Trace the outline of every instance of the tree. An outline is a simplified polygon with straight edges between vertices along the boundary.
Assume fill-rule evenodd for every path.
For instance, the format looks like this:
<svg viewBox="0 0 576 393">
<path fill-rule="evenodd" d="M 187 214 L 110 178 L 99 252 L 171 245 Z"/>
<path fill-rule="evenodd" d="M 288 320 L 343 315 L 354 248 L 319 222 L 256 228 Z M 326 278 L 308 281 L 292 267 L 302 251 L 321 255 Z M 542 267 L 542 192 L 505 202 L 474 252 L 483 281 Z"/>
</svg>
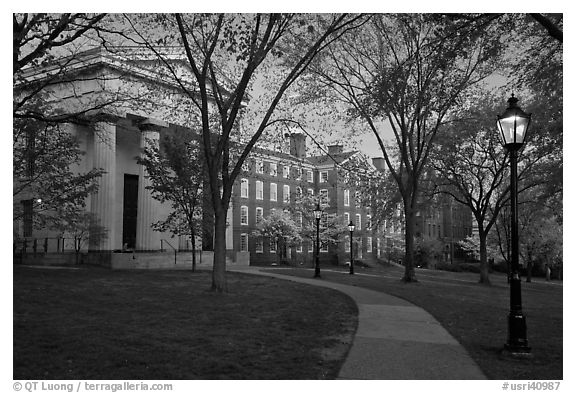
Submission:
<svg viewBox="0 0 576 393">
<path fill-rule="evenodd" d="M 520 256 L 524 260 L 526 268 L 526 281 L 530 283 L 534 267 L 541 272 L 545 272 L 545 265 L 552 265 L 562 258 L 562 233 L 561 214 L 555 209 L 556 203 L 547 193 L 547 187 L 541 186 L 530 190 L 521 196 L 520 205 L 519 224 Z"/>
<path fill-rule="evenodd" d="M 368 28 L 348 36 L 329 50 L 326 61 L 315 69 L 320 86 L 315 85 L 316 94 L 329 92 L 349 106 L 351 116 L 364 122 L 376 137 L 383 154 L 387 167 L 398 186 L 404 208 L 406 248 L 404 282 L 416 281 L 413 264 L 415 212 L 420 197 L 419 180 L 424 171 L 438 131 L 464 91 L 490 74 L 493 66 L 490 62 L 499 48 L 499 43 L 476 23 L 460 24 L 447 19 L 437 20 L 432 15 L 374 15 Z M 385 140 L 380 132 L 384 122 L 388 123 L 393 133 L 392 142 Z"/>
<path fill-rule="evenodd" d="M 278 242 L 276 243 L 281 249 L 276 251 L 279 261 L 286 257 L 285 252 L 286 247 L 294 246 L 302 240 L 300 233 L 300 229 L 292 218 L 291 214 L 287 211 L 279 210 L 275 210 L 268 216 L 262 218 L 260 222 L 256 225 L 256 230 L 252 233 L 256 236 L 259 236 L 263 238 L 268 238 L 270 242 Z"/>
<path fill-rule="evenodd" d="M 60 219 L 59 213 L 66 209 L 72 212 L 77 212 L 78 208 L 85 207 L 86 199 L 89 195 L 97 190 L 97 180 L 104 172 L 100 169 L 95 169 L 85 172 L 79 170 L 78 166 L 84 154 L 81 150 L 77 138 L 69 133 L 62 124 L 52 124 L 30 119 L 14 119 L 13 148 L 13 221 L 20 220 L 27 214 L 32 214 L 21 201 L 42 201 L 34 206 L 35 214 L 33 218 L 36 227 L 43 227 L 48 221 L 52 225 Z"/>
<path fill-rule="evenodd" d="M 294 197 L 294 202 L 289 208 L 292 214 L 301 217 L 301 224 L 299 231 L 301 237 L 308 240 L 312 244 L 316 244 L 317 224 L 313 213 L 316 208 L 319 201 L 318 197 L 306 193 Z M 333 213 L 330 213 L 330 204 L 327 202 L 320 202 L 323 211 L 320 223 L 319 239 L 321 244 L 338 243 L 348 231 L 347 222 L 343 222 L 342 218 Z M 320 248 L 320 245 L 315 246 Z"/>
<path fill-rule="evenodd" d="M 396 218 L 398 210 L 398 206 L 402 199 L 391 173 L 387 172 L 383 169 L 375 169 L 364 154 L 356 154 L 348 159 L 343 165 L 339 167 L 339 177 L 341 177 L 346 185 L 356 190 L 355 198 L 359 198 L 360 204 L 362 206 L 370 207 L 372 226 L 374 229 L 392 221 Z"/>
<path fill-rule="evenodd" d="M 157 16 L 166 34 L 162 37 L 145 37 L 143 31 L 137 31 L 142 42 L 161 59 L 200 119 L 210 195 L 214 214 L 214 264 L 212 278 L 212 289 L 219 292 L 227 291 L 226 277 L 225 246 L 226 213 L 228 209 L 233 186 L 250 152 L 264 131 L 270 124 L 272 115 L 285 92 L 294 83 L 313 60 L 315 56 L 340 35 L 363 21 L 361 16 L 336 15 L 252 14 L 199 14 L 185 15 L 177 14 L 173 16 Z M 272 91 L 276 92 L 253 129 L 243 131 L 240 127 L 243 107 L 247 105 L 250 89 L 263 64 L 276 67 L 281 74 L 280 82 Z M 178 72 L 154 47 L 151 42 L 175 42 L 183 47 L 187 64 L 184 74 Z M 231 154 L 231 143 L 242 143 L 243 149 L 237 157 Z M 148 32 L 152 35 L 158 32 Z"/>
<path fill-rule="evenodd" d="M 196 267 L 196 237 L 202 229 L 202 208 L 205 177 L 203 148 L 200 140 L 188 133 L 178 131 L 172 135 L 166 136 L 162 141 L 161 145 L 150 141 L 144 151 L 144 155 L 138 159 L 138 163 L 146 168 L 146 172 L 151 184 L 146 188 L 151 191 L 152 197 L 163 203 L 170 202 L 172 209 L 166 219 L 153 223 L 153 228 L 158 231 L 169 231 L 175 235 L 187 235 L 191 237 L 192 251 L 192 272 Z"/>
<path fill-rule="evenodd" d="M 14 221 L 26 216 L 26 221 L 32 219 L 40 227 L 48 220 L 58 220 L 56 212 L 63 208 L 68 209 L 68 215 L 77 212 L 79 221 L 83 219 L 81 212 L 87 196 L 96 191 L 98 179 L 104 172 L 98 168 L 84 172 L 79 168 L 82 152 L 77 138 L 68 127 L 73 124 L 90 125 L 101 119 L 102 111 L 119 103 L 129 101 L 126 94 L 115 92 L 104 93 L 104 85 L 112 80 L 99 70 L 91 74 L 89 66 L 77 67 L 85 64 L 82 54 L 99 43 L 98 32 L 106 14 L 82 14 L 14 13 L 13 18 L 13 174 Z M 88 86 L 95 92 L 88 98 L 83 94 L 65 94 L 71 90 Z M 42 203 L 30 203 L 33 199 Z"/>
<path fill-rule="evenodd" d="M 73 61 L 78 47 L 85 42 L 86 36 L 97 28 L 106 14 L 65 13 L 61 14 L 33 13 L 13 13 L 13 85 L 17 90 L 14 95 L 13 104 L 13 114 L 15 119 L 30 118 L 52 122 L 58 121 L 63 122 L 69 121 L 77 115 L 53 110 L 48 112 L 46 107 L 38 111 L 38 101 L 46 98 L 44 94 L 47 89 L 70 81 L 69 66 Z M 40 79 L 26 73 L 31 69 L 41 69 L 49 66 L 50 70 Z"/>
<path fill-rule="evenodd" d="M 76 207 L 59 209 L 56 215 L 57 219 L 47 225 L 59 233 L 63 239 L 69 236 L 73 238 L 74 242 L 74 248 L 76 256 L 76 265 L 80 260 L 80 252 L 88 241 L 93 245 L 97 245 L 102 241 L 108 237 L 108 231 L 99 222 L 97 217 L 92 213 Z"/>
<path fill-rule="evenodd" d="M 443 254 L 444 248 L 442 243 L 437 239 L 430 238 L 426 239 L 422 237 L 418 237 L 416 240 L 416 247 L 415 258 L 420 268 L 429 266 L 431 261 L 435 261 L 441 258 Z"/>
<path fill-rule="evenodd" d="M 457 116 L 459 120 L 446 127 L 445 132 L 438 138 L 437 148 L 431 157 L 431 163 L 436 172 L 435 183 L 437 192 L 446 194 L 470 209 L 477 224 L 479 240 L 480 274 L 480 283 L 490 284 L 487 245 L 488 236 L 500 213 L 508 203 L 510 196 L 509 166 L 508 153 L 501 145 L 493 121 L 495 114 L 500 112 L 504 98 L 494 94 L 482 93 L 476 97 L 472 97 L 467 106 Z M 519 194 L 546 182 L 542 171 L 544 161 L 548 156 L 548 149 L 539 149 L 542 140 L 537 131 L 531 133 L 533 137 L 529 145 L 521 151 L 519 159 Z"/>
</svg>

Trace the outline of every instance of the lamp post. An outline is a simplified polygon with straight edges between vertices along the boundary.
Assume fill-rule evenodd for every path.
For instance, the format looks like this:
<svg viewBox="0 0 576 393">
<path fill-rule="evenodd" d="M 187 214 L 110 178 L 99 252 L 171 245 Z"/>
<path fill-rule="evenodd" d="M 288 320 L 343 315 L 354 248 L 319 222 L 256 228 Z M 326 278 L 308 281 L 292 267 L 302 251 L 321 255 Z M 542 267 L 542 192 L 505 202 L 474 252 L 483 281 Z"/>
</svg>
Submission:
<svg viewBox="0 0 576 393">
<path fill-rule="evenodd" d="M 314 216 L 316 220 L 316 244 L 315 265 L 315 269 L 314 278 L 320 278 L 319 252 L 320 243 L 319 236 L 319 232 L 320 220 L 322 215 L 322 211 L 319 203 L 318 203 L 315 210 L 314 211 Z"/>
<path fill-rule="evenodd" d="M 522 312 L 521 283 L 519 272 L 518 231 L 517 186 L 517 161 L 518 151 L 523 145 L 528 127 L 532 117 L 517 106 L 518 99 L 513 94 L 508 100 L 509 106 L 499 118 L 497 123 L 503 145 L 508 151 L 510 155 L 511 178 L 510 183 L 511 217 L 511 267 L 510 290 L 510 310 L 508 318 L 508 340 L 504 348 L 514 354 L 530 354 L 526 332 L 526 319 Z"/>
<path fill-rule="evenodd" d="M 350 234 L 350 270 L 349 274 L 354 274 L 354 270 L 353 253 L 353 235 L 355 227 L 354 223 L 351 220 L 348 226 L 348 227 Z"/>
</svg>

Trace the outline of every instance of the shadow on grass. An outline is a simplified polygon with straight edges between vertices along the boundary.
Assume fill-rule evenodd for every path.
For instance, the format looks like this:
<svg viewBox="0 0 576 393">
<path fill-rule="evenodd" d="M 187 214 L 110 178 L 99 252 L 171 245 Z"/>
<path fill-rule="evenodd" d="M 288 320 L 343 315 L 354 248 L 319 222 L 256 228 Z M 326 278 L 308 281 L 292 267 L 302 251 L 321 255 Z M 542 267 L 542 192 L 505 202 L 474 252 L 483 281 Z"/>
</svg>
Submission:
<svg viewBox="0 0 576 393">
<path fill-rule="evenodd" d="M 14 379 L 331 379 L 336 377 L 350 346 L 357 324 L 357 310 L 353 300 L 335 291 L 269 278 L 228 273 L 229 294 L 210 292 L 210 273 L 151 271 L 113 271 L 92 268 L 72 270 L 14 267 Z"/>
</svg>

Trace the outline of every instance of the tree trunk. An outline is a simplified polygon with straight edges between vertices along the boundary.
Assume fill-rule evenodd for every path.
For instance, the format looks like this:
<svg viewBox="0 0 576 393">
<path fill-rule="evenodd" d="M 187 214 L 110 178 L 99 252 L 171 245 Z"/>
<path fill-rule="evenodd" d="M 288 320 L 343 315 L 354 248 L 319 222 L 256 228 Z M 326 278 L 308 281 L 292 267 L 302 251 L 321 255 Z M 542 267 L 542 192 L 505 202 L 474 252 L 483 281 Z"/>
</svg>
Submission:
<svg viewBox="0 0 576 393">
<path fill-rule="evenodd" d="M 487 255 L 487 234 L 483 230 L 479 232 L 480 246 L 480 278 L 479 283 L 487 285 L 491 285 L 489 274 L 489 267 Z"/>
<path fill-rule="evenodd" d="M 214 242 L 214 254 L 212 278 L 212 285 L 211 290 L 219 292 L 227 292 L 226 269 L 226 211 L 222 212 L 215 213 Z"/>
<path fill-rule="evenodd" d="M 404 275 L 402 279 L 405 282 L 418 282 L 415 276 L 414 265 L 414 235 L 413 237 L 415 221 L 414 220 L 414 212 L 409 200 L 404 200 L 405 224 L 405 255 L 404 260 L 405 270 Z"/>
</svg>

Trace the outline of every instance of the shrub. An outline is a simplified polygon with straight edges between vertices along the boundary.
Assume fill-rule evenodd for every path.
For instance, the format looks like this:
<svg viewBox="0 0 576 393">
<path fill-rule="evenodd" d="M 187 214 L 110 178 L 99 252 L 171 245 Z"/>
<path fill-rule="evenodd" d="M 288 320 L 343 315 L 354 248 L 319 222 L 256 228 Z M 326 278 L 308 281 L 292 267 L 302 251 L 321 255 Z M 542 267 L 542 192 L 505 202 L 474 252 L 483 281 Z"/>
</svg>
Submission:
<svg viewBox="0 0 576 393">
<path fill-rule="evenodd" d="M 461 271 L 465 272 L 480 273 L 480 267 L 479 263 L 462 263 L 458 265 L 461 267 Z"/>
<path fill-rule="evenodd" d="M 452 264 L 444 262 L 439 262 L 441 263 L 436 264 L 436 269 L 439 270 L 454 272 L 461 272 L 462 270 L 460 266 L 460 264 Z"/>
</svg>

